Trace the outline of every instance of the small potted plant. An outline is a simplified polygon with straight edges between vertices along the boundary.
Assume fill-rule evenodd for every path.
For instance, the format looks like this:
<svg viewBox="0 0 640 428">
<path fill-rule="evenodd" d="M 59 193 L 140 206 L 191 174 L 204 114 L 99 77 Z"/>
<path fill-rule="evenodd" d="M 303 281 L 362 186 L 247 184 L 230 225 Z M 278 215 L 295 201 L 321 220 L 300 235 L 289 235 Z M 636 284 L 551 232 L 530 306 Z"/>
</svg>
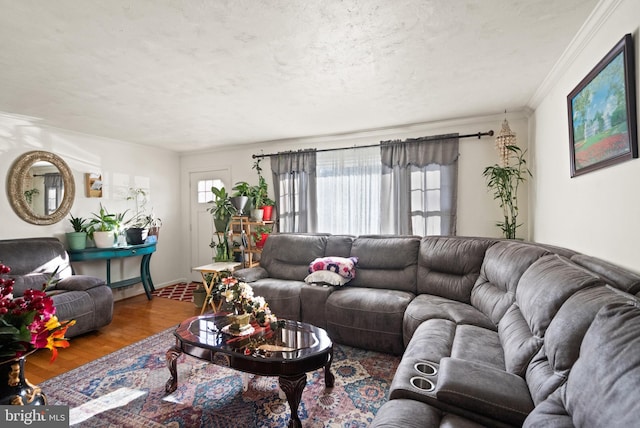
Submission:
<svg viewBox="0 0 640 428">
<path fill-rule="evenodd" d="M 100 203 L 100 209 L 98 213 L 92 213 L 92 217 L 89 221 L 87 232 L 90 238 L 94 240 L 96 247 L 101 248 L 106 248 L 113 247 L 116 239 L 116 233 L 121 224 L 121 218 L 124 214 L 117 214 L 109 213 L 107 209 Z"/>
<path fill-rule="evenodd" d="M 255 228 L 254 239 L 256 248 L 261 249 L 263 248 L 269 235 L 272 231 L 272 227 L 267 225 L 263 226 L 259 226 Z"/>
<path fill-rule="evenodd" d="M 260 208 L 263 210 L 261 219 L 265 221 L 270 221 L 272 217 L 272 211 L 275 204 L 273 200 L 268 197 L 268 186 L 265 179 L 262 175 L 262 167 L 259 165 L 263 158 L 257 158 L 252 168 L 256 170 L 258 177 L 258 183 L 257 188 L 260 193 L 262 198 Z"/>
<path fill-rule="evenodd" d="M 67 242 L 70 250 L 82 250 L 86 248 L 87 230 L 87 219 L 80 217 L 75 217 L 70 213 L 70 222 L 74 231 L 66 233 Z"/>
<path fill-rule="evenodd" d="M 232 203 L 236 209 L 238 215 L 243 215 L 245 209 L 249 200 L 251 190 L 251 186 L 245 181 L 240 181 L 242 182 L 237 182 L 233 188 L 235 192 L 231 198 Z"/>
</svg>

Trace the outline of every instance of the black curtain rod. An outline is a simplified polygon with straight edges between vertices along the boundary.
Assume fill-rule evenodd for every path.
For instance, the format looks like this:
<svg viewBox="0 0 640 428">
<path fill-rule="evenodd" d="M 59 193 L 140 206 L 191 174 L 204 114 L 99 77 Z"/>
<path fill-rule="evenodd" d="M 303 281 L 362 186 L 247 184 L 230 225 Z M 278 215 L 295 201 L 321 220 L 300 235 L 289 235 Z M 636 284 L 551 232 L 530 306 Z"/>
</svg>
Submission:
<svg viewBox="0 0 640 428">
<path fill-rule="evenodd" d="M 319 152 L 328 152 L 333 151 L 353 149 L 368 148 L 380 146 L 381 142 L 377 144 L 365 145 L 357 146 L 336 148 L 322 149 L 317 150 L 315 149 L 306 149 L 295 151 L 298 152 L 312 151 Z M 454 138 L 454 137 L 446 136 L 448 137 L 424 137 L 409 139 L 404 140 L 403 142 L 421 141 L 436 141 Z M 476 137 L 479 139 L 484 136 L 494 136 L 494 130 L 490 130 L 486 132 L 480 132 L 472 134 L 460 135 L 456 138 L 465 138 Z M 277 156 L 286 152 L 279 152 L 281 153 L 257 154 L 253 154 L 252 157 L 253 159 Z"/>
</svg>

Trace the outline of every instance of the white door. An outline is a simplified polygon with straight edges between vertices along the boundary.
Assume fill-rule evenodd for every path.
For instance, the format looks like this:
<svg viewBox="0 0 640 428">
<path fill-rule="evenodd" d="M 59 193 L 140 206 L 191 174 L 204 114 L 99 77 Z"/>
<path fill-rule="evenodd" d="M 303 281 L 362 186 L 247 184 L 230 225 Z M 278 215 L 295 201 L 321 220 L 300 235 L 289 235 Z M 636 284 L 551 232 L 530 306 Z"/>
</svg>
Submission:
<svg viewBox="0 0 640 428">
<path fill-rule="evenodd" d="M 195 267 L 205 265 L 213 262 L 215 251 L 210 245 L 214 234 L 213 216 L 208 210 L 213 205 L 209 202 L 214 198 L 211 189 L 212 186 L 219 187 L 224 186 L 230 193 L 231 187 L 230 171 L 227 169 L 202 172 L 194 172 L 190 173 L 190 220 L 191 258 L 191 267 Z M 191 272 L 190 277 L 190 281 L 201 281 L 202 278 L 199 272 Z"/>
</svg>

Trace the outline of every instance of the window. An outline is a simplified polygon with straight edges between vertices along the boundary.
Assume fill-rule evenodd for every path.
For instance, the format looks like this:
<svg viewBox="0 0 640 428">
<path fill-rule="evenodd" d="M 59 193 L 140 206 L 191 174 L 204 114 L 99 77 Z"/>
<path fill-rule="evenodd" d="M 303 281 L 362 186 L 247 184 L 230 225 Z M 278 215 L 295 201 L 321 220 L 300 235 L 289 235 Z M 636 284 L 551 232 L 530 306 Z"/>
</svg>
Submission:
<svg viewBox="0 0 640 428">
<path fill-rule="evenodd" d="M 411 215 L 412 233 L 420 236 L 437 235 L 441 235 L 441 204 L 440 169 L 438 165 L 430 165 L 425 168 L 411 167 Z"/>
<path fill-rule="evenodd" d="M 208 179 L 206 180 L 199 180 L 197 183 L 197 199 L 198 203 L 208 203 L 213 201 L 213 194 L 211 191 L 212 187 L 220 188 L 224 186 L 224 184 L 221 180 L 217 179 L 212 180 Z"/>
</svg>

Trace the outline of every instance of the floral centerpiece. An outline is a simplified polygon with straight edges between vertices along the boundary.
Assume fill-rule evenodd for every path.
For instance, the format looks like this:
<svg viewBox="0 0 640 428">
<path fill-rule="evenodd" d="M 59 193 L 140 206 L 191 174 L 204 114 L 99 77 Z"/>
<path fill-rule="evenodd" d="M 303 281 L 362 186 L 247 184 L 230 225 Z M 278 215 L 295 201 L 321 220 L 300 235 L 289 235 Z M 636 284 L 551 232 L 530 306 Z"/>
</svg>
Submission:
<svg viewBox="0 0 640 428">
<path fill-rule="evenodd" d="M 230 276 L 221 280 L 217 287 L 220 294 L 225 298 L 226 302 L 232 304 L 236 315 L 248 314 L 254 317 L 257 323 L 263 326 L 277 324 L 278 322 L 277 318 L 271 311 L 268 304 L 262 296 L 255 296 L 252 287 L 245 282 L 242 282 L 232 276 Z"/>
<path fill-rule="evenodd" d="M 65 348 L 69 346 L 68 340 L 64 337 L 68 328 L 75 323 L 75 320 L 61 322 L 55 315 L 55 308 L 52 300 L 44 291 L 29 289 L 25 291 L 23 297 L 13 298 L 14 279 L 0 278 L 0 362 L 20 358 L 37 349 L 46 348 L 52 351 L 51 363 L 55 360 L 58 353 L 57 348 Z M 5 275 L 10 272 L 10 268 L 0 263 L 0 275 Z M 43 289 L 50 285 L 51 280 L 43 285 Z"/>
</svg>

